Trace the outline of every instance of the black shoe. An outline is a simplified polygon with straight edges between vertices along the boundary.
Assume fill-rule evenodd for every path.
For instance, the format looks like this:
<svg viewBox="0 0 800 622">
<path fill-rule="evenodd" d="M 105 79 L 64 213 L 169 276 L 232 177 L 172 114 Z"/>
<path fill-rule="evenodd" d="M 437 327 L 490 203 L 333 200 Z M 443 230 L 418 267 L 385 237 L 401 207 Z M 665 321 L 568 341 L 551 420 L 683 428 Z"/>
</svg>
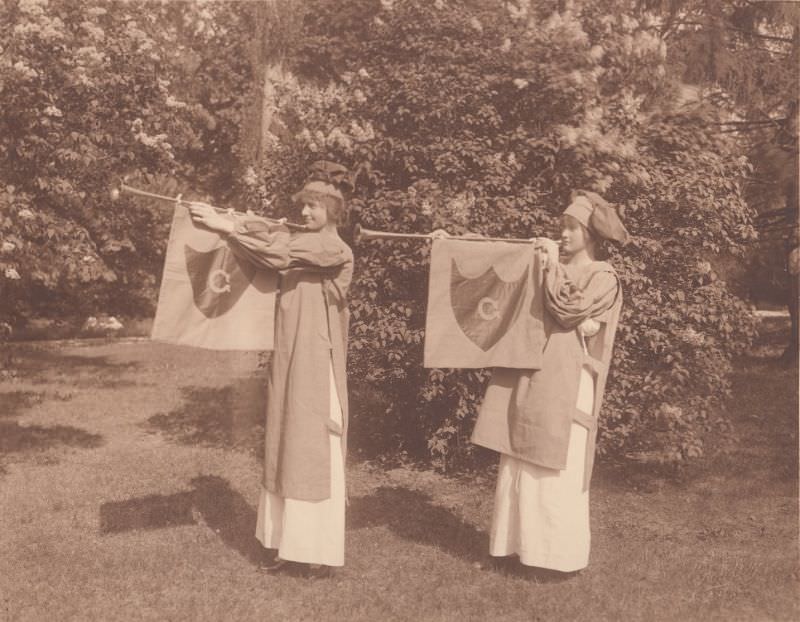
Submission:
<svg viewBox="0 0 800 622">
<path fill-rule="evenodd" d="M 333 577 L 333 568 L 329 566 L 317 564 L 305 564 L 304 571 L 304 577 L 312 579 L 328 579 Z"/>
<path fill-rule="evenodd" d="M 517 555 L 509 555 L 507 556 L 491 556 L 485 562 L 477 564 L 479 568 L 502 573 L 513 573 L 519 565 Z"/>
<path fill-rule="evenodd" d="M 260 570 L 268 572 L 278 570 L 284 566 L 286 562 L 278 557 L 278 551 L 275 549 L 264 549 L 258 562 L 259 571 Z"/>
</svg>

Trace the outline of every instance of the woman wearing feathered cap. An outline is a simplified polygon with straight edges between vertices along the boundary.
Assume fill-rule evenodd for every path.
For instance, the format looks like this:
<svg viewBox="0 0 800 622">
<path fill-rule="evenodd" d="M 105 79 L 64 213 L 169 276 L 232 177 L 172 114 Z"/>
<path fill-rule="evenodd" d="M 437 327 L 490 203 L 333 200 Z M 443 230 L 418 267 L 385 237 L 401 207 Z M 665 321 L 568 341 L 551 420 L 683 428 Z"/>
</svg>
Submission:
<svg viewBox="0 0 800 622">
<path fill-rule="evenodd" d="M 283 228 L 250 219 L 235 222 L 219 217 L 213 208 L 189 207 L 196 222 L 225 234 L 234 254 L 264 269 L 279 270 L 279 292 L 275 322 L 275 337 L 267 388 L 266 436 L 262 488 L 259 502 L 256 536 L 269 552 L 262 566 L 269 571 L 286 567 L 288 562 L 300 563 L 307 575 L 328 575 L 331 568 L 344 565 L 345 509 L 345 480 L 344 461 L 348 421 L 347 383 L 345 365 L 349 316 L 346 297 L 353 273 L 353 253 L 338 235 L 337 227 L 344 219 L 346 203 L 341 189 L 350 189 L 346 168 L 324 161 L 313 164 L 308 182 L 291 198 L 300 206 L 306 230 L 289 233 Z"/>
<path fill-rule="evenodd" d="M 543 265 L 544 329 L 547 338 L 540 370 L 494 369 L 471 440 L 501 453 L 490 539 L 490 555 L 498 557 L 518 556 L 522 565 L 574 573 L 588 565 L 590 540 L 588 486 L 592 468 L 597 425 L 622 299 L 618 276 L 610 264 L 596 260 L 601 240 L 626 243 L 629 237 L 614 208 L 593 192 L 576 193 L 563 215 L 560 251 L 553 240 L 536 239 Z"/>
</svg>

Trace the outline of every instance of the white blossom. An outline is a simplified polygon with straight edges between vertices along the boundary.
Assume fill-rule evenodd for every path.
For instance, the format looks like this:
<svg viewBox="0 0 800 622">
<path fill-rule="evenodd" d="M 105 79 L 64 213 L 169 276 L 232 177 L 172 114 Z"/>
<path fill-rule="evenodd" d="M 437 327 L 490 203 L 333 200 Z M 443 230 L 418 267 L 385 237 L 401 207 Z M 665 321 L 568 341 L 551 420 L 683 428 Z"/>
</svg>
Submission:
<svg viewBox="0 0 800 622">
<path fill-rule="evenodd" d="M 629 35 L 625 35 L 623 38 L 623 49 L 626 55 L 631 55 L 633 51 L 633 38 Z"/>
<path fill-rule="evenodd" d="M 172 95 L 168 95 L 165 101 L 166 106 L 172 108 L 182 109 L 187 107 L 186 103 L 176 99 Z"/>
<path fill-rule="evenodd" d="M 524 19 L 528 15 L 530 4 L 530 0 L 519 0 L 517 3 L 507 2 L 506 7 L 512 20 L 519 20 Z"/>
<path fill-rule="evenodd" d="M 253 166 L 248 166 L 245 171 L 243 178 L 243 182 L 248 186 L 253 187 L 258 183 L 258 179 L 255 171 Z"/>
<path fill-rule="evenodd" d="M 35 78 L 38 74 L 35 70 L 28 66 L 22 61 L 17 61 L 13 66 L 14 69 L 23 75 L 28 78 Z"/>
<path fill-rule="evenodd" d="M 519 89 L 523 89 L 529 85 L 529 84 L 528 80 L 518 78 L 513 80 L 513 84 Z"/>
<path fill-rule="evenodd" d="M 666 42 L 662 39 L 659 44 L 658 53 L 661 60 L 662 60 L 666 59 L 667 53 L 667 46 Z"/>
<path fill-rule="evenodd" d="M 21 12 L 33 16 L 44 16 L 45 12 L 43 8 L 48 6 L 48 0 L 20 0 L 18 8 Z"/>
<path fill-rule="evenodd" d="M 6 268 L 4 272 L 5 277 L 10 280 L 19 280 L 21 277 L 15 268 Z"/>
<path fill-rule="evenodd" d="M 560 135 L 562 139 L 566 144 L 568 146 L 573 146 L 578 143 L 579 133 L 578 128 L 570 126 L 564 126 L 562 125 L 557 128 Z"/>
<path fill-rule="evenodd" d="M 43 113 L 48 116 L 57 117 L 63 117 L 63 113 L 60 109 L 53 105 L 49 105 L 44 109 Z"/>
<path fill-rule="evenodd" d="M 359 77 L 364 78 L 369 78 L 370 76 L 366 69 L 362 67 L 358 71 L 358 73 Z"/>
<path fill-rule="evenodd" d="M 639 25 L 639 21 L 623 13 L 621 17 L 621 24 L 623 29 L 627 31 L 632 31 L 636 29 Z"/>
<path fill-rule="evenodd" d="M 30 219 L 34 218 L 34 215 L 32 211 L 27 208 L 23 208 L 18 212 L 18 216 L 21 218 L 26 219 Z"/>
<path fill-rule="evenodd" d="M 712 267 L 710 262 L 704 260 L 697 263 L 697 271 L 701 274 L 708 274 L 712 271 Z"/>
<path fill-rule="evenodd" d="M 483 28 L 482 24 L 478 18 L 473 16 L 470 20 L 470 26 L 478 32 L 481 33 L 483 32 Z"/>
<path fill-rule="evenodd" d="M 16 249 L 16 245 L 15 244 L 9 241 L 4 241 L 1 246 L 0 249 L 5 253 L 11 252 Z"/>
<path fill-rule="evenodd" d="M 693 327 L 687 327 L 677 332 L 678 337 L 687 344 L 695 346 L 702 346 L 705 342 L 705 336 L 701 333 L 697 332 Z"/>
<path fill-rule="evenodd" d="M 102 42 L 105 38 L 105 33 L 103 29 L 92 23 L 87 21 L 81 22 L 81 27 L 94 39 Z"/>
<path fill-rule="evenodd" d="M 326 139 L 326 144 L 331 145 L 337 145 L 342 147 L 348 149 L 352 147 L 352 142 L 350 138 L 346 135 L 339 128 L 335 128 L 330 131 Z"/>
</svg>

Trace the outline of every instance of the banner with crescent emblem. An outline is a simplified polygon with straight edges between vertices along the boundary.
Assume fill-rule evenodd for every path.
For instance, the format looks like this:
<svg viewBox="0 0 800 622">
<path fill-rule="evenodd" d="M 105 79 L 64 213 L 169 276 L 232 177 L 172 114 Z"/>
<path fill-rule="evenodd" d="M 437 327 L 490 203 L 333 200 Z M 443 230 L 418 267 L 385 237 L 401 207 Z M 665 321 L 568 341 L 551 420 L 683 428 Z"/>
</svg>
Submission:
<svg viewBox="0 0 800 622">
<path fill-rule="evenodd" d="M 542 274 L 533 245 L 513 243 L 440 239 L 434 241 L 432 246 L 424 354 L 424 367 L 461 368 L 503 367 L 539 370 L 545 339 L 543 324 Z"/>
<path fill-rule="evenodd" d="M 151 339 L 215 350 L 269 350 L 273 349 L 275 298 L 277 283 L 277 273 L 256 268 L 247 261 L 237 258 L 218 234 L 194 225 L 187 208 L 178 205 L 175 209 L 165 260 L 163 275 Z"/>
</svg>

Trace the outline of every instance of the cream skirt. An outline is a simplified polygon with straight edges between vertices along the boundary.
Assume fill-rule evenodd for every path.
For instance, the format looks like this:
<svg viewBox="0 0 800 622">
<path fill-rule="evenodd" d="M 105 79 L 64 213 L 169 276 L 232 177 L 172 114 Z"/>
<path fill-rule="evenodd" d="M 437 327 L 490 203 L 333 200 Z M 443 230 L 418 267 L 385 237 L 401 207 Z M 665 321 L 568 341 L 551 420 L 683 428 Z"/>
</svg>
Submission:
<svg viewBox="0 0 800 622">
<path fill-rule="evenodd" d="M 588 565 L 590 542 L 589 507 L 589 491 L 583 490 L 585 461 L 588 430 L 574 422 L 571 427 L 566 469 L 562 470 L 548 469 L 501 453 L 490 537 L 490 554 L 494 556 L 518 555 L 522 564 L 566 572 L 580 570 Z M 594 399 L 594 383 L 590 373 L 584 368 L 581 373 L 577 406 L 582 412 L 591 413 Z"/>
<path fill-rule="evenodd" d="M 330 467 L 331 493 L 330 498 L 319 501 L 307 501 L 281 497 L 262 488 L 258 509 L 256 536 L 265 548 L 278 549 L 278 556 L 283 560 L 334 566 L 344 566 L 345 513 L 345 475 L 341 439 L 339 435 L 329 433 L 331 463 Z M 331 364 L 329 373 L 330 399 L 330 417 L 341 425 L 344 420 Z"/>
</svg>

